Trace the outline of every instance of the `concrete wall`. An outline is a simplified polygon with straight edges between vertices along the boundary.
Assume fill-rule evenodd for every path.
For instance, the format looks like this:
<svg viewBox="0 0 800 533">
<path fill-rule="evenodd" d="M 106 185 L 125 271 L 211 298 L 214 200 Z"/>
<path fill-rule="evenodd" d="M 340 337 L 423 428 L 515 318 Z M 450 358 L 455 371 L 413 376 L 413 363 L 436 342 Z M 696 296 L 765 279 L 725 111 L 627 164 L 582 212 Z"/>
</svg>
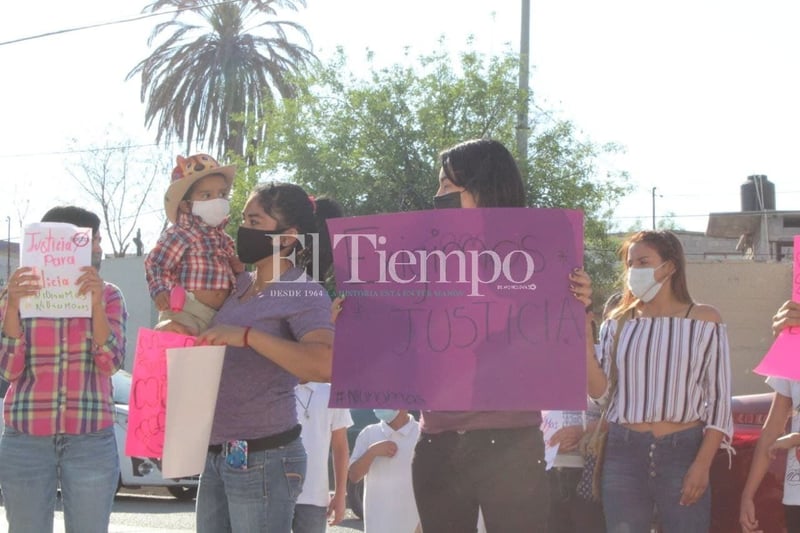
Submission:
<svg viewBox="0 0 800 533">
<path fill-rule="evenodd" d="M 745 394 L 772 391 L 764 382 L 764 377 L 752 373 L 752 369 L 756 366 L 772 344 L 771 320 L 779 306 L 791 296 L 792 266 L 791 262 L 753 262 L 749 261 L 699 262 L 690 261 L 687 266 L 690 293 L 696 301 L 709 304 L 718 308 L 727 325 L 731 352 L 734 394 Z"/>
<path fill-rule="evenodd" d="M 113 283 L 120 288 L 125 298 L 128 313 L 127 332 L 127 347 L 124 368 L 131 372 L 133 365 L 134 353 L 137 335 L 139 328 L 150 328 L 157 322 L 157 312 L 149 295 L 145 279 L 144 266 L 144 257 L 130 256 L 123 258 L 106 257 L 102 261 L 101 274 L 106 281 Z"/>
<path fill-rule="evenodd" d="M 701 232 L 693 232 L 678 230 L 674 232 L 682 243 L 687 260 L 688 261 L 719 260 L 745 260 L 746 258 L 742 252 L 736 250 L 738 239 L 732 238 L 709 237 Z"/>
<path fill-rule="evenodd" d="M 6 240 L 2 240 L 0 243 L 0 286 L 4 286 L 7 282 L 8 277 L 19 267 L 19 243 L 10 243 Z"/>
</svg>

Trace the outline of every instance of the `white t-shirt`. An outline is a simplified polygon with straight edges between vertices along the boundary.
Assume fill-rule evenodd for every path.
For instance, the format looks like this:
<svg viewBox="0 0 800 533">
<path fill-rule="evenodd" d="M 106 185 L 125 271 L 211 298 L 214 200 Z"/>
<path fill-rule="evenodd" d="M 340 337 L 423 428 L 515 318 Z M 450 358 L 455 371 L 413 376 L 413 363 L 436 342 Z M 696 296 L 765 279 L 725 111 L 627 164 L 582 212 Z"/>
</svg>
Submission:
<svg viewBox="0 0 800 533">
<path fill-rule="evenodd" d="M 372 444 L 385 440 L 391 440 L 397 444 L 398 450 L 394 457 L 378 457 L 374 459 L 365 477 L 364 516 L 364 533 L 414 533 L 419 521 L 413 490 L 411 467 L 413 452 L 420 433 L 419 423 L 409 414 L 409 422 L 396 431 L 384 422 L 366 426 L 357 437 L 350 461 L 351 465 L 362 456 Z"/>
<path fill-rule="evenodd" d="M 327 507 L 330 499 L 329 494 L 328 462 L 332 431 L 353 426 L 349 409 L 328 408 L 331 384 L 309 382 L 309 383 L 297 385 L 295 391 L 298 419 L 302 427 L 302 439 L 307 455 L 307 470 L 302 491 L 296 503 Z M 339 483 L 346 483 L 346 480 L 338 480 Z"/>
<path fill-rule="evenodd" d="M 788 449 L 787 457 L 785 478 L 784 483 L 783 504 L 795 506 L 800 505 L 800 462 L 797 455 L 800 450 L 800 448 Z M 779 394 L 792 399 L 793 412 L 791 424 L 791 432 L 800 432 L 800 415 L 798 415 L 798 407 L 800 407 L 800 382 L 776 377 L 770 377 L 765 381 Z"/>
</svg>

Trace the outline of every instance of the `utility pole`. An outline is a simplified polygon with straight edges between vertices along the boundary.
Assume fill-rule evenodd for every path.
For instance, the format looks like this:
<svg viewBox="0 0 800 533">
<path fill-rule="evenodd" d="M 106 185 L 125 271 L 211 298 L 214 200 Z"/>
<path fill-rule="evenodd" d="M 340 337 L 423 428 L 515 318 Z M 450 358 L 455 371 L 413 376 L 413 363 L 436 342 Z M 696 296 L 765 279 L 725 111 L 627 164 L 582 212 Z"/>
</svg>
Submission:
<svg viewBox="0 0 800 533">
<path fill-rule="evenodd" d="M 521 29 L 519 63 L 519 85 L 520 93 L 524 95 L 524 100 L 518 112 L 518 120 L 516 136 L 518 156 L 522 167 L 527 167 L 528 151 L 528 131 L 529 81 L 530 47 L 530 0 L 522 0 L 521 5 Z"/>
<path fill-rule="evenodd" d="M 652 228 L 655 232 L 656 228 L 656 210 L 655 205 L 656 191 L 656 187 L 652 187 Z"/>
</svg>

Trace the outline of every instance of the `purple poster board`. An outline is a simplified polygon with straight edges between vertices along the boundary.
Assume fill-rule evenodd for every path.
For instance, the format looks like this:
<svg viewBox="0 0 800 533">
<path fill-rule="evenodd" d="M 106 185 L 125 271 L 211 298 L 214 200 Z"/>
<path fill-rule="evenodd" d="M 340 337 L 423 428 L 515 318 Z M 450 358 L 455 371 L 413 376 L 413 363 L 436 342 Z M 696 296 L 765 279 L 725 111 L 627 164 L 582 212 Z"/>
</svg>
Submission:
<svg viewBox="0 0 800 533">
<path fill-rule="evenodd" d="M 344 308 L 336 322 L 331 407 L 382 407 L 427 410 L 489 410 L 586 409 L 586 374 L 585 311 L 569 290 L 569 271 L 583 264 L 583 217 L 580 211 L 552 209 L 494 208 L 435 210 L 328 220 L 334 247 L 334 267 L 338 293 L 345 296 Z"/>
</svg>

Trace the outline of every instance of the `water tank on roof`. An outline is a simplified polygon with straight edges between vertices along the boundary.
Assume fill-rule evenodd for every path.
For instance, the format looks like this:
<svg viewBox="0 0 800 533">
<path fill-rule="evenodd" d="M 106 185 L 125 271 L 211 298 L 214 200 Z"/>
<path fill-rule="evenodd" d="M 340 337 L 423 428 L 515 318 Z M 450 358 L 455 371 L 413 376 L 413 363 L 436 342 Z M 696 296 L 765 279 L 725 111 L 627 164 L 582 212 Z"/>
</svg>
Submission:
<svg viewBox="0 0 800 533">
<path fill-rule="evenodd" d="M 741 185 L 741 207 L 742 211 L 752 211 L 775 210 L 775 187 L 773 183 L 768 180 L 766 175 L 752 175 L 747 177 L 747 181 Z"/>
</svg>

